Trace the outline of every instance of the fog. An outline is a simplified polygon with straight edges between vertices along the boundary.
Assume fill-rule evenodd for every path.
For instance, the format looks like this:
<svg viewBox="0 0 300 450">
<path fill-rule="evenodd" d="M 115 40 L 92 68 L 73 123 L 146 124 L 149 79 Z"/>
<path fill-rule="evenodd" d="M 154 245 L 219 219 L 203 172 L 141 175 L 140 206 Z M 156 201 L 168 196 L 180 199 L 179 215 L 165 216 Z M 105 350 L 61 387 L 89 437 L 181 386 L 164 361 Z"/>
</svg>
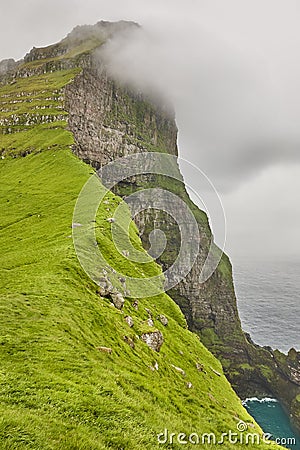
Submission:
<svg viewBox="0 0 300 450">
<path fill-rule="evenodd" d="M 133 20 L 141 24 L 142 28 L 112 41 L 109 46 L 111 70 L 142 89 L 158 89 L 174 103 L 179 131 L 179 150 L 182 157 L 190 161 L 206 173 L 220 194 L 227 218 L 227 251 L 234 260 L 247 255 L 259 259 L 271 257 L 287 258 L 300 253 L 299 227 L 300 223 L 299 193 L 300 189 L 300 126 L 300 30 L 299 26 L 300 6 L 298 1 L 268 0 L 226 0 L 205 0 L 178 2 L 115 1 L 107 2 L 100 0 L 47 2 L 32 0 L 23 4 L 14 0 L 1 4 L 0 59 L 9 57 L 20 58 L 33 46 L 47 45 L 61 39 L 76 25 L 104 20 Z M 211 222 L 217 241 L 222 231 L 219 224 L 214 222 L 212 213 Z M 186 181 L 190 181 L 188 172 L 184 174 Z M 197 178 L 191 184 L 197 186 Z"/>
</svg>

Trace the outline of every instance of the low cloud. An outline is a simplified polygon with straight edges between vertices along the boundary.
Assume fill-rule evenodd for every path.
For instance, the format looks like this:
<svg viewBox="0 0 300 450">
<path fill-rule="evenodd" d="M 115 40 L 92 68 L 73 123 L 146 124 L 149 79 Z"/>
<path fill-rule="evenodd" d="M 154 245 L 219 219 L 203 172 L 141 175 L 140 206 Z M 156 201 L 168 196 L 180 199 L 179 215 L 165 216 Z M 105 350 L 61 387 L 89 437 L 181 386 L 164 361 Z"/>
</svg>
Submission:
<svg viewBox="0 0 300 450">
<path fill-rule="evenodd" d="M 33 46 L 43 46 L 59 40 L 78 24 L 91 24 L 101 20 L 132 20 L 142 25 L 141 29 L 109 43 L 111 67 L 115 74 L 132 83 L 140 89 L 157 90 L 174 103 L 179 131 L 179 153 L 204 171 L 222 194 L 231 234 L 228 250 L 234 254 L 257 252 L 258 257 L 277 251 L 282 254 L 300 253 L 300 242 L 297 238 L 300 221 L 298 199 L 300 172 L 299 156 L 300 134 L 300 30 L 299 26 L 300 4 L 298 0 L 225 0 L 187 0 L 183 2 L 152 0 L 105 1 L 101 0 L 54 0 L 48 4 L 39 0 L 29 0 L 24 4 L 16 0 L 1 4 L 0 40 L 3 44 L 0 59 L 11 57 L 20 58 Z M 284 237 L 283 244 L 277 244 L 280 232 Z M 192 179 L 193 188 L 197 189 L 197 179 Z M 188 183 L 190 175 L 188 171 L 183 173 Z M 218 238 L 218 224 L 212 223 L 215 230 Z M 201 194 L 202 186 L 197 190 Z"/>
<path fill-rule="evenodd" d="M 179 138 L 181 153 L 206 172 L 221 191 L 225 192 L 234 188 L 248 178 L 254 176 L 266 167 L 281 163 L 300 162 L 300 129 L 298 125 L 298 119 L 300 115 L 300 79 L 290 83 L 290 77 L 294 60 L 292 51 L 284 68 L 282 63 L 286 53 L 277 55 L 265 54 L 257 52 L 255 35 L 252 47 L 248 45 L 237 47 L 225 32 L 213 33 L 212 29 L 207 29 L 191 19 L 189 23 L 174 22 L 169 26 L 152 26 L 130 31 L 117 37 L 109 43 L 106 49 L 113 74 L 141 90 L 160 91 L 170 99 L 175 106 L 180 133 Z M 286 42 L 286 51 L 291 50 Z"/>
</svg>

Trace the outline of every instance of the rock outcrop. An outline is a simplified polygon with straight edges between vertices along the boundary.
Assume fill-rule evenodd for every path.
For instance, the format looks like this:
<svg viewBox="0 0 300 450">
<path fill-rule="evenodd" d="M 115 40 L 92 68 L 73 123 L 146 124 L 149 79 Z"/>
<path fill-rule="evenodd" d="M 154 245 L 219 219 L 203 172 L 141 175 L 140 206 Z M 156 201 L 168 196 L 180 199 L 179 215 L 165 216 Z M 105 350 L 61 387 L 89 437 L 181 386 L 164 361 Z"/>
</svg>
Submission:
<svg viewBox="0 0 300 450">
<path fill-rule="evenodd" d="M 141 338 L 148 346 L 148 347 L 157 352 L 159 352 L 164 341 L 164 339 L 162 333 L 159 331 L 152 331 L 142 334 Z"/>
</svg>

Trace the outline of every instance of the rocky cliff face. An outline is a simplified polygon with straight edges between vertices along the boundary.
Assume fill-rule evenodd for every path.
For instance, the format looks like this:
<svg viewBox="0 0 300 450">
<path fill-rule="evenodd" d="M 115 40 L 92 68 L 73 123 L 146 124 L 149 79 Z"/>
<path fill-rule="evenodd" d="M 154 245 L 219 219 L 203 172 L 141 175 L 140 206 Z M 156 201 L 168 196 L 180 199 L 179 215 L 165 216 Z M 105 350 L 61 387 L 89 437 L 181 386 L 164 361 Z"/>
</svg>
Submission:
<svg viewBox="0 0 300 450">
<path fill-rule="evenodd" d="M 16 77 L 56 70 L 66 67 L 80 67 L 83 71 L 64 89 L 65 107 L 69 114 L 69 129 L 75 137 L 74 153 L 86 162 L 97 168 L 101 167 L 111 161 L 126 155 L 148 151 L 163 152 L 177 156 L 177 129 L 173 113 L 170 107 L 120 84 L 109 75 L 104 62 L 99 55 L 95 56 L 94 49 L 102 45 L 104 38 L 117 31 L 119 26 L 100 23 L 94 28 L 84 28 L 83 39 L 79 29 L 73 32 L 73 38 L 47 49 L 34 49 L 26 58 L 25 64 L 16 71 Z M 242 331 L 237 309 L 230 262 L 227 256 L 223 256 L 214 274 L 204 283 L 199 283 L 199 277 L 213 239 L 206 215 L 195 206 L 189 198 L 182 182 L 173 182 L 167 177 L 153 176 L 130 178 L 117 187 L 118 194 L 125 196 L 136 189 L 141 189 L 146 186 L 167 188 L 183 199 L 193 212 L 198 224 L 201 241 L 201 250 L 189 275 L 169 292 L 186 316 L 190 329 L 198 334 L 207 347 L 220 358 L 229 379 L 236 390 L 241 396 L 258 395 L 273 395 L 280 399 L 290 411 L 296 424 L 300 427 L 300 354 L 292 350 L 287 357 L 279 352 L 256 346 Z M 151 203 L 148 210 L 141 213 L 135 217 L 145 248 L 149 247 L 149 236 L 152 228 L 159 228 L 164 231 L 167 238 L 167 246 L 158 261 L 166 269 L 172 264 L 178 253 L 180 245 L 180 238 L 177 224 L 168 214 L 151 208 Z"/>
<path fill-rule="evenodd" d="M 85 69 L 66 90 L 66 108 L 69 113 L 69 127 L 74 133 L 76 144 L 74 151 L 79 157 L 88 161 L 96 167 L 101 166 L 117 158 L 134 153 L 147 151 L 152 148 L 161 148 L 173 154 L 177 154 L 177 130 L 173 116 L 167 108 L 160 108 L 156 105 L 151 103 L 140 94 L 134 93 L 122 88 L 109 78 L 103 67 L 96 62 L 90 61 L 91 66 Z"/>
<path fill-rule="evenodd" d="M 133 153 L 155 151 L 177 155 L 177 129 L 173 113 L 169 107 L 158 104 L 145 97 L 119 85 L 110 78 L 102 61 L 91 59 L 90 67 L 84 69 L 74 82 L 67 87 L 65 106 L 69 114 L 69 128 L 75 137 L 74 153 L 93 166 L 98 168 L 117 158 Z M 193 210 L 198 219 L 202 249 L 192 270 L 185 280 L 173 289 L 171 293 L 186 315 L 191 329 L 213 339 L 216 345 L 240 348 L 240 353 L 245 339 L 241 329 L 232 282 L 230 262 L 225 255 L 214 275 L 205 283 L 199 285 L 199 277 L 207 256 L 212 237 L 206 215 L 192 204 Z M 155 227 L 164 231 L 169 243 L 159 262 L 167 269 L 173 262 L 180 248 L 180 240 L 176 223 L 162 212 L 153 214 L 153 210 L 139 214 L 135 219 L 146 247 L 155 221 Z M 118 193 L 125 195 L 132 184 L 145 187 L 166 186 L 167 180 L 151 176 L 130 180 L 119 187 Z M 183 185 L 179 183 L 173 186 L 169 184 L 170 190 L 179 195 L 187 204 L 192 205 Z M 154 208 L 150 201 L 149 208 Z"/>
</svg>

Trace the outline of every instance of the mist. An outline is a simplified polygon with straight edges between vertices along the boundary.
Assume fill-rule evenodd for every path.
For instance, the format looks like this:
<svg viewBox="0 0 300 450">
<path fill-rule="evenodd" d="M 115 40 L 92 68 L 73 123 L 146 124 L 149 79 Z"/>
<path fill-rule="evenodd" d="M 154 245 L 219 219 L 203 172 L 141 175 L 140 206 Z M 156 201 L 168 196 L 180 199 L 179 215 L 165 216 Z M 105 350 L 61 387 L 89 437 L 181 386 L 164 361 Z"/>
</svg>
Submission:
<svg viewBox="0 0 300 450">
<path fill-rule="evenodd" d="M 3 21 L 0 40 L 7 43 L 0 51 L 0 59 L 11 56 L 19 58 L 32 46 L 46 45 L 59 40 L 78 24 L 93 23 L 99 20 L 133 20 L 143 27 L 120 36 L 109 43 L 106 48 L 111 71 L 119 78 L 134 85 L 136 89 L 161 92 L 174 106 L 179 133 L 179 154 L 200 168 L 210 179 L 220 194 L 227 218 L 227 250 L 234 259 L 247 255 L 259 258 L 270 257 L 286 257 L 300 254 L 300 240 L 299 236 L 300 216 L 298 196 L 300 180 L 300 126 L 300 31 L 299 27 L 300 5 L 296 0 L 264 0 L 227 1 L 209 0 L 178 2 L 150 2 L 133 0 L 125 3 L 117 0 L 110 2 L 87 0 L 84 4 L 80 1 L 56 0 L 50 3 L 32 0 L 16 8 L 16 0 L 2 5 Z M 211 216 L 211 223 L 218 243 L 218 225 Z M 8 23 L 16 23 L 13 29 Z M 188 183 L 188 171 L 184 176 Z M 192 184 L 197 186 L 196 178 Z"/>
</svg>

